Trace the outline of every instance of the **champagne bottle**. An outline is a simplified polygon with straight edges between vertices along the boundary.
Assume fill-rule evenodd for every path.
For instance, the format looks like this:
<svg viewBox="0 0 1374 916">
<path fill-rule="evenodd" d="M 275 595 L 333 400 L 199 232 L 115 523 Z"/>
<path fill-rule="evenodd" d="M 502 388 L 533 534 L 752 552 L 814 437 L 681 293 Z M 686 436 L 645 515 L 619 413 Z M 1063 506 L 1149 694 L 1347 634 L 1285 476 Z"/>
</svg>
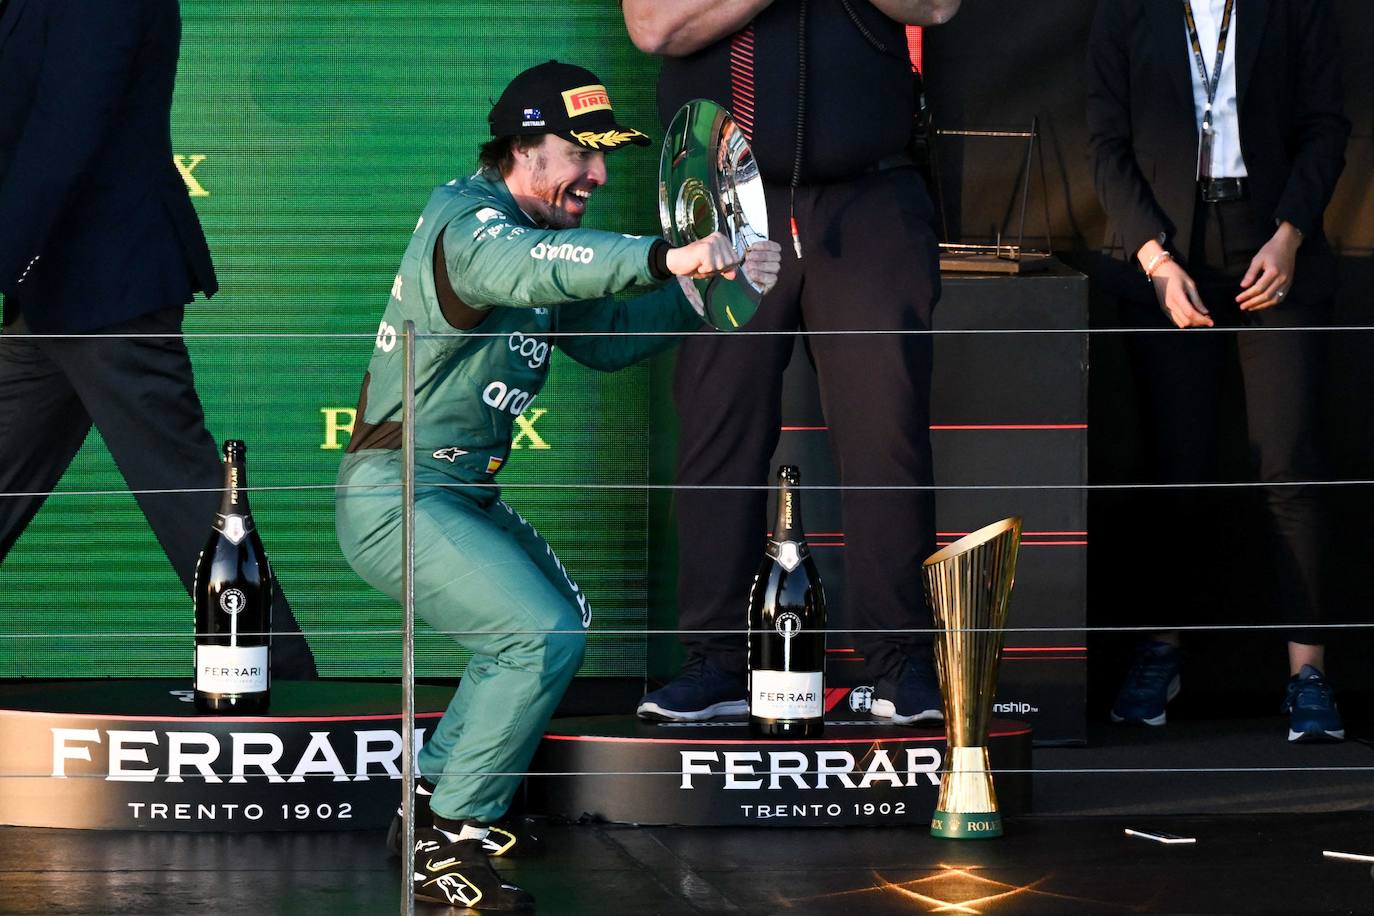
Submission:
<svg viewBox="0 0 1374 916">
<path fill-rule="evenodd" d="M 197 708 L 206 712 L 245 714 L 266 710 L 269 700 L 270 631 L 273 582 L 271 570 L 247 501 L 245 466 L 246 444 L 238 440 L 226 440 L 223 447 L 225 480 L 221 502 L 210 534 L 197 563 L 193 593 L 196 622 L 194 700 Z"/>
<path fill-rule="evenodd" d="M 748 613 L 749 629 L 750 730 L 754 735 L 767 738 L 807 738 L 819 736 L 823 731 L 826 606 L 821 580 L 806 542 L 801 514 L 798 468 L 784 465 L 778 470 L 777 517 L 763 560 L 750 593 Z"/>
</svg>

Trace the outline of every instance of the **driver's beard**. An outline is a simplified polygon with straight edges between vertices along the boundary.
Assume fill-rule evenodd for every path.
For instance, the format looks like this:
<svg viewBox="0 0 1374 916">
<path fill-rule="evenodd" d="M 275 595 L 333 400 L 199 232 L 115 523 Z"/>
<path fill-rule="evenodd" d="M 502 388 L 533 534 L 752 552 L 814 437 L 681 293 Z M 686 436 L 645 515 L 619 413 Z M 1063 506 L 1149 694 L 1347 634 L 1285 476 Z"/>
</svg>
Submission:
<svg viewBox="0 0 1374 916">
<path fill-rule="evenodd" d="M 548 229 L 562 229 L 577 228 L 581 222 L 580 216 L 576 216 L 565 211 L 555 203 L 558 194 L 548 178 L 546 156 L 537 153 L 531 169 L 530 182 L 530 189 L 534 197 L 544 204 L 543 212 L 537 215 Z"/>
</svg>

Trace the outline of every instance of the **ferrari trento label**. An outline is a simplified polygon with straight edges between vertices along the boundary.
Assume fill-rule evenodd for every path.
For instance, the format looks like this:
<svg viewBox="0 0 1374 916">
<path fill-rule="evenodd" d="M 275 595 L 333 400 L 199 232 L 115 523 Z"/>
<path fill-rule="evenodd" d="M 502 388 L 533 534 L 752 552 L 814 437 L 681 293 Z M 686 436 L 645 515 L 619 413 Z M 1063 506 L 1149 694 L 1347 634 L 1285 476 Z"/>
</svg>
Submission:
<svg viewBox="0 0 1374 916">
<path fill-rule="evenodd" d="M 604 85 L 594 84 L 576 88 L 562 92 L 562 96 L 568 116 L 574 117 L 596 111 L 611 109 L 610 99 Z"/>
<path fill-rule="evenodd" d="M 757 717 L 783 719 L 806 718 L 817 718 L 823 715 L 823 676 L 821 672 L 787 672 L 767 670 L 754 670 L 751 675 L 750 714 Z"/>
<path fill-rule="evenodd" d="M 268 686 L 268 650 L 267 646 L 251 647 L 237 647 L 202 645 L 196 647 L 196 689 L 210 693 L 244 693 L 265 691 Z"/>
</svg>

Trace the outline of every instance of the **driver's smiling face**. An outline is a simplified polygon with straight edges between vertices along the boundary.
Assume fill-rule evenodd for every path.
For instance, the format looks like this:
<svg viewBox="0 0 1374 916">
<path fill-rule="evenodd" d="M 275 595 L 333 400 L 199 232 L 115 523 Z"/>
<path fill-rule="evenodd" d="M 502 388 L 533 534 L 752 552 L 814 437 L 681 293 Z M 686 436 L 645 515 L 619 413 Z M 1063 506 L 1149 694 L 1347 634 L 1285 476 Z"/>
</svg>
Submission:
<svg viewBox="0 0 1374 916">
<path fill-rule="evenodd" d="M 574 228 L 580 225 L 588 203 L 595 190 L 607 182 L 607 173 L 604 152 L 587 149 L 553 134 L 547 134 L 540 144 L 523 151 L 518 161 L 525 174 L 520 177 L 527 195 L 526 206 L 535 210 L 529 214 L 548 228 Z"/>
</svg>

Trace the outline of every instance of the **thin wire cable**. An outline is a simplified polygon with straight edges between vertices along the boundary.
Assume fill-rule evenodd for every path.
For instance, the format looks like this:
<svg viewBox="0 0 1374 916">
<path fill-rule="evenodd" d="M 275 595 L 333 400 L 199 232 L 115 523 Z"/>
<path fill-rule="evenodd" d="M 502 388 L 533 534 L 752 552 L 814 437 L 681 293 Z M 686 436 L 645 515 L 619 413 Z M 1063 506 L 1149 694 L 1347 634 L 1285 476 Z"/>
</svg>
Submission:
<svg viewBox="0 0 1374 916">
<path fill-rule="evenodd" d="M 1032 627 L 964 628 L 949 630 L 935 627 L 893 628 L 868 628 L 830 627 L 825 632 L 855 635 L 935 635 L 946 632 L 986 632 L 1044 634 L 1163 632 L 1213 632 L 1303 630 L 1351 630 L 1374 629 L 1374 621 L 1342 623 L 1180 624 L 1160 624 L 1117 626 L 1066 625 Z M 618 636 L 736 635 L 746 633 L 745 628 L 601 628 L 595 626 L 589 630 L 579 627 L 571 629 L 524 629 L 474 630 L 428 629 L 427 634 L 447 637 L 509 635 L 583 635 L 599 637 Z M 184 631 L 129 631 L 121 630 L 53 633 L 0 633 L 0 639 L 55 640 L 100 638 L 183 639 L 189 634 Z M 312 629 L 309 635 L 295 631 L 245 634 L 250 635 L 269 635 L 275 638 L 369 638 L 381 636 L 402 637 L 405 630 L 397 628 L 369 628 L 353 630 L 326 630 Z"/>
<path fill-rule="evenodd" d="M 1217 774 L 1297 774 L 1374 773 L 1374 765 L 1339 765 L 1334 766 L 1105 767 L 990 768 L 987 772 L 997 775 L 1138 775 L 1143 776 Z M 443 777 L 608 777 L 649 776 L 682 778 L 682 770 L 671 770 L 481 771 L 445 771 L 435 775 Z M 265 779 L 283 783 L 296 778 L 293 773 L 212 773 L 216 779 L 230 777 L 249 780 Z M 865 772 L 852 770 L 841 774 L 834 770 L 786 770 L 778 776 L 801 775 L 863 778 Z M 50 772 L 0 774 L 0 778 L 53 778 Z M 108 776 L 98 773 L 67 773 L 61 778 L 108 780 Z M 299 778 L 338 780 L 335 773 L 304 773 Z M 179 772 L 182 780 L 211 779 L 203 773 Z M 727 776 L 726 770 L 691 774 L 702 778 Z M 884 771 L 875 775 L 874 781 L 891 775 L 912 776 L 910 770 L 889 774 Z M 914 775 L 938 775 L 940 770 L 917 770 Z M 752 771 L 735 775 L 752 776 L 767 775 L 767 771 Z M 871 742 L 871 738 L 855 737 L 855 744 Z M 373 773 L 369 777 L 383 778 L 389 774 Z M 945 737 L 942 731 L 933 741 Z"/>
<path fill-rule="evenodd" d="M 1307 487 L 1361 487 L 1374 485 L 1372 478 L 1349 478 L 1329 480 L 1144 483 L 989 484 L 883 485 L 803 485 L 799 490 L 815 492 L 838 491 L 887 492 L 924 491 L 932 492 L 1078 490 L 1093 492 L 1139 490 L 1220 490 L 1283 489 Z M 428 489 L 564 490 L 625 491 L 773 491 L 773 485 L 682 484 L 570 482 L 494 482 L 420 484 Z M 220 487 L 195 488 L 33 491 L 0 493 L 0 498 L 21 498 L 75 496 L 132 496 L 186 493 L 219 492 Z M 244 488 L 254 493 L 277 492 L 343 490 L 400 490 L 400 482 L 392 484 L 336 484 L 262 485 Z"/>
<path fill-rule="evenodd" d="M 690 333 L 735 338 L 752 337 L 943 336 L 1029 336 L 1060 335 L 1171 334 L 1186 333 L 1183 329 L 1168 327 L 1091 327 L 1087 328 L 965 328 L 899 329 L 876 328 L 854 329 L 820 329 L 704 331 Z M 375 333 L 348 332 L 192 332 L 177 334 L 25 334 L 25 339 L 63 340 L 86 339 L 308 339 L 375 340 Z M 1374 326 L 1354 325 L 1303 326 L 1198 327 L 1186 329 L 1187 334 L 1319 333 L 1374 332 Z M 661 331 L 546 331 L 538 336 L 549 339 L 687 336 L 667 334 Z M 419 340 L 494 338 L 509 338 L 509 332 L 428 332 L 417 334 Z"/>
</svg>

